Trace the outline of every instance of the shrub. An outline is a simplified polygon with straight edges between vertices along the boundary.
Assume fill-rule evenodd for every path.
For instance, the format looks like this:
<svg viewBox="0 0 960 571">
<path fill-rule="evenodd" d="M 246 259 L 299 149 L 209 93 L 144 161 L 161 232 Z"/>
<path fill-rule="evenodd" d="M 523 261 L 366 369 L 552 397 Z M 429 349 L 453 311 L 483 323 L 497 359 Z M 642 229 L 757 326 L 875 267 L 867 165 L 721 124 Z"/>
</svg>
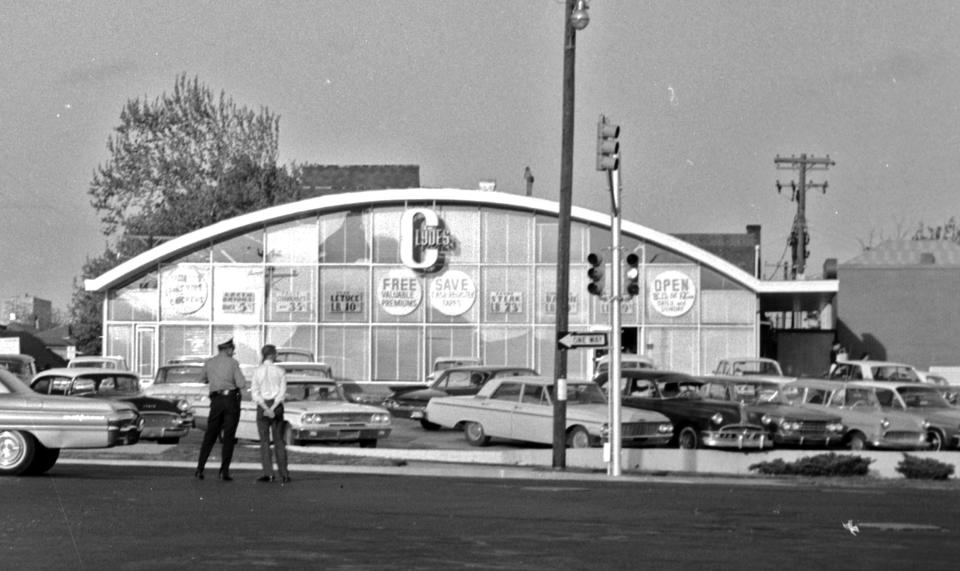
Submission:
<svg viewBox="0 0 960 571">
<path fill-rule="evenodd" d="M 954 465 L 945 463 L 931 458 L 921 458 L 904 453 L 904 459 L 896 466 L 896 471 L 900 473 L 909 479 L 947 480 L 953 474 L 955 469 Z"/>
<path fill-rule="evenodd" d="M 751 465 L 749 469 L 767 475 L 835 476 L 863 476 L 869 472 L 869 465 L 875 460 L 853 455 L 839 455 L 835 453 L 828 453 L 809 457 L 804 457 L 792 462 L 788 463 L 781 459 L 776 459 Z"/>
</svg>

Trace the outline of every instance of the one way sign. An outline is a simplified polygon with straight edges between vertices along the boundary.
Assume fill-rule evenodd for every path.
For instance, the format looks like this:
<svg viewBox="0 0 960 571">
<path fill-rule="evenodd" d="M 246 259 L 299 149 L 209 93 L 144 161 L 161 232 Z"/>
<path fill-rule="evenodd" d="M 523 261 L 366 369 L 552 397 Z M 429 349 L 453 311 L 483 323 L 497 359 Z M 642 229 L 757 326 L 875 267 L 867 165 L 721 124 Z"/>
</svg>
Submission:
<svg viewBox="0 0 960 571">
<path fill-rule="evenodd" d="M 565 332 L 558 337 L 558 344 L 561 348 L 565 349 L 585 347 L 605 347 L 608 343 L 607 333 L 583 333 Z"/>
</svg>

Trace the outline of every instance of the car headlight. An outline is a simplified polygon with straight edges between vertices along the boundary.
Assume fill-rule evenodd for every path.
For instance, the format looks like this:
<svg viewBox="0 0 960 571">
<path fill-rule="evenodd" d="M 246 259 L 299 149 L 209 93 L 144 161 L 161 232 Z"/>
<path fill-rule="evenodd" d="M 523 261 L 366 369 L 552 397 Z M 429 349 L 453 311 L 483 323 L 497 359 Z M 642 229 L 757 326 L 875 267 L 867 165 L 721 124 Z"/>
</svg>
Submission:
<svg viewBox="0 0 960 571">
<path fill-rule="evenodd" d="M 376 424 L 390 424 L 391 415 L 388 413 L 376 413 L 371 416 L 371 421 Z"/>
<path fill-rule="evenodd" d="M 761 423 L 765 425 L 772 424 L 775 422 L 775 418 L 768 414 L 764 414 L 761 419 Z"/>
<path fill-rule="evenodd" d="M 794 431 L 799 430 L 801 426 L 801 422 L 797 421 L 792 421 L 785 419 L 781 419 L 780 424 L 781 428 L 786 431 Z"/>
<path fill-rule="evenodd" d="M 715 424 L 722 424 L 724 419 L 722 414 L 720 413 L 716 413 L 710 417 L 710 420 Z"/>
<path fill-rule="evenodd" d="M 887 418 L 883 418 L 881 422 L 881 427 L 885 429 L 889 427 L 891 423 L 890 422 Z"/>
<path fill-rule="evenodd" d="M 306 413 L 301 416 L 301 424 L 323 424 L 323 415 L 318 413 Z"/>
<path fill-rule="evenodd" d="M 610 428 L 608 423 L 603 423 L 600 430 L 602 439 L 603 438 L 609 438 L 610 434 Z"/>
<path fill-rule="evenodd" d="M 830 423 L 826 425 L 827 431 L 832 432 L 842 432 L 844 429 L 844 425 L 841 423 Z"/>
<path fill-rule="evenodd" d="M 670 423 L 663 423 L 658 426 L 658 432 L 661 433 L 672 433 L 673 431 L 673 425 Z"/>
<path fill-rule="evenodd" d="M 397 402 L 394 398 L 389 398 L 383 401 L 383 405 L 388 408 L 396 408 L 397 406 Z"/>
<path fill-rule="evenodd" d="M 186 400 L 182 399 L 178 399 L 175 403 L 178 409 L 182 412 L 191 412 L 191 406 Z"/>
</svg>

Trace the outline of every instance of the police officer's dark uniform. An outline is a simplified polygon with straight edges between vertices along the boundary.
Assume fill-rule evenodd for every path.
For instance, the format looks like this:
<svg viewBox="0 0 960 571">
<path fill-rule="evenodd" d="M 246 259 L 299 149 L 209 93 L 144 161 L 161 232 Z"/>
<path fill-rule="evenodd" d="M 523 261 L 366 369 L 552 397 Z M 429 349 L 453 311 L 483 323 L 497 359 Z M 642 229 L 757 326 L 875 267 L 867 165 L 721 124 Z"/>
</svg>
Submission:
<svg viewBox="0 0 960 571">
<path fill-rule="evenodd" d="M 226 481 L 232 480 L 229 471 L 235 443 L 235 436 L 240 417 L 241 405 L 241 391 L 245 386 L 246 382 L 237 360 L 232 357 L 235 347 L 232 339 L 218 345 L 218 354 L 204 362 L 201 381 L 209 383 L 210 397 L 210 411 L 206 429 L 202 443 L 195 477 L 202 480 L 206 462 L 218 437 L 222 434 L 222 457 L 219 478 Z"/>
</svg>

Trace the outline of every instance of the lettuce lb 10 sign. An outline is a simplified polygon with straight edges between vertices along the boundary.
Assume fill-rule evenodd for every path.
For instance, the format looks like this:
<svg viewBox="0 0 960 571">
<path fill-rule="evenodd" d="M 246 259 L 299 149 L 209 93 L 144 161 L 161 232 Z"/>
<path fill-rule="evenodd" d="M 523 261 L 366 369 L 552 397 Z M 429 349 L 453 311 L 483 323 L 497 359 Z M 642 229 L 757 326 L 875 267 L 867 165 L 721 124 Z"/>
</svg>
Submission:
<svg viewBox="0 0 960 571">
<path fill-rule="evenodd" d="M 660 314 L 667 317 L 676 317 L 686 314 L 693 306 L 696 299 L 696 286 L 692 278 L 682 272 L 674 270 L 669 270 L 656 275 L 651 281 L 649 289 L 649 298 L 651 306 Z"/>
</svg>

